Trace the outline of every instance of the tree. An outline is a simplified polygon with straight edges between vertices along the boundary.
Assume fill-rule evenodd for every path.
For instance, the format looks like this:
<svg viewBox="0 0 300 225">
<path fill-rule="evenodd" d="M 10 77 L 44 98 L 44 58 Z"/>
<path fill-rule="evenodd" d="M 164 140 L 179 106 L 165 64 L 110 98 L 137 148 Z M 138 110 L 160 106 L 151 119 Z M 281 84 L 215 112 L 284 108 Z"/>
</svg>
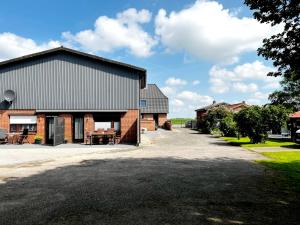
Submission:
<svg viewBox="0 0 300 225">
<path fill-rule="evenodd" d="M 300 15 L 300 5 L 299 0 L 245 0 L 245 4 L 247 5 L 254 11 L 253 15 L 260 23 L 269 23 L 273 26 L 283 24 L 284 28 L 282 32 L 272 36 L 268 39 L 263 39 L 263 46 L 258 49 L 258 55 L 262 55 L 266 59 L 270 59 L 273 61 L 273 65 L 277 68 L 277 71 L 268 73 L 271 76 L 283 76 L 288 79 L 296 81 L 300 79 Z"/>
<path fill-rule="evenodd" d="M 218 129 L 219 129 L 220 123 L 222 120 L 228 116 L 232 115 L 232 112 L 231 112 L 227 109 L 224 107 L 217 107 L 212 109 L 211 109 L 208 111 L 206 116 L 200 121 L 198 125 L 203 133 L 211 133 L 213 130 Z"/>
<path fill-rule="evenodd" d="M 292 111 L 287 109 L 281 105 L 268 105 L 263 108 L 262 109 L 263 117 L 265 121 L 264 122 L 267 128 L 267 129 L 272 131 L 272 133 L 279 134 L 281 133 L 281 128 L 287 126 L 288 116 Z"/>
<path fill-rule="evenodd" d="M 295 81 L 287 78 L 283 78 L 285 79 L 281 82 L 282 90 L 280 90 L 276 91 L 269 96 L 269 100 L 270 100 L 272 104 L 279 105 L 279 104 L 291 109 L 295 110 L 299 110 L 300 104 L 300 80 Z"/>
<path fill-rule="evenodd" d="M 223 135 L 227 137 L 232 137 L 237 135 L 237 126 L 235 120 L 234 122 L 234 118 L 233 113 L 228 115 L 220 121 L 219 128 Z"/>
<path fill-rule="evenodd" d="M 235 118 L 239 132 L 244 136 L 248 136 L 250 139 L 252 143 L 257 143 L 264 142 L 267 136 L 268 127 L 266 123 L 265 122 L 265 115 L 263 112 L 262 108 L 258 106 L 252 106 L 241 110 L 240 112 L 236 114 Z"/>
</svg>

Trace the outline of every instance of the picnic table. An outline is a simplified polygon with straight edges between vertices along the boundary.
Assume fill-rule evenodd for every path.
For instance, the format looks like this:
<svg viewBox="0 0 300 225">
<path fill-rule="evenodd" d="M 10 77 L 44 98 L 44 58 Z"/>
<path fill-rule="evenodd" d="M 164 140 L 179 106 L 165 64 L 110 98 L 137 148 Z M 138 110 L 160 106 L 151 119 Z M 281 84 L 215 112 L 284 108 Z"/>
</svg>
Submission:
<svg viewBox="0 0 300 225">
<path fill-rule="evenodd" d="M 108 140 L 108 144 L 115 144 L 115 140 L 116 134 L 115 132 L 105 132 L 101 133 L 92 133 L 90 136 L 90 145 L 93 145 L 93 141 L 94 139 L 98 139 L 100 144 L 101 143 L 103 144 L 104 139 L 107 138 Z"/>
</svg>

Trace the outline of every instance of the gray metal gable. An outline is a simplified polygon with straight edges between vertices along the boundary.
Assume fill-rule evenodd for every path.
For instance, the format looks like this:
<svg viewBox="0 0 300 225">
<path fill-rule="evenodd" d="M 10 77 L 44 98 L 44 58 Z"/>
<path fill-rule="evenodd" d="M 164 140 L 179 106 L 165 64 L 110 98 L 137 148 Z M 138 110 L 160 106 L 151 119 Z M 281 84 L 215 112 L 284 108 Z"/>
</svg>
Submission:
<svg viewBox="0 0 300 225">
<path fill-rule="evenodd" d="M 37 58 L 11 65 L 0 69 L 0 110 L 7 107 L 3 103 L 4 97 L 3 95 L 4 91 L 10 89 L 16 92 L 17 98 L 9 108 L 14 109 L 60 110 L 113 110 L 136 109 L 139 107 L 139 95 L 140 81 L 139 76 L 136 72 L 115 66 L 102 63 L 65 53 L 58 53 Z"/>
<path fill-rule="evenodd" d="M 141 90 L 141 94 L 140 96 L 141 100 L 146 100 L 146 107 L 141 107 L 141 113 L 168 113 L 169 111 L 169 106 L 168 99 L 155 84 L 148 84 L 146 88 Z"/>
</svg>

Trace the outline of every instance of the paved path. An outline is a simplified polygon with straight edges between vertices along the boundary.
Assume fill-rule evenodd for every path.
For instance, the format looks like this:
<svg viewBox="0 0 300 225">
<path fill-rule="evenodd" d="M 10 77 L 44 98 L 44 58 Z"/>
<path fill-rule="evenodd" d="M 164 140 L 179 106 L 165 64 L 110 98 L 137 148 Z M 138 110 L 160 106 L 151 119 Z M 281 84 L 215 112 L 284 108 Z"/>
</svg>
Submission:
<svg viewBox="0 0 300 225">
<path fill-rule="evenodd" d="M 159 135 L 145 135 L 144 139 L 149 139 L 141 148 L 119 152 L 97 153 L 57 159 L 52 161 L 0 169 L 0 175 L 4 183 L 0 184 L 0 224 L 26 225 L 43 224 L 85 224 L 232 224 L 256 224 L 271 225 L 299 224 L 299 193 L 295 193 L 280 186 L 272 174 L 259 165 L 252 162 L 263 157 L 259 154 L 236 147 L 229 146 L 219 139 L 197 133 L 187 129 L 178 129 L 172 132 L 166 131 L 160 131 Z"/>
</svg>

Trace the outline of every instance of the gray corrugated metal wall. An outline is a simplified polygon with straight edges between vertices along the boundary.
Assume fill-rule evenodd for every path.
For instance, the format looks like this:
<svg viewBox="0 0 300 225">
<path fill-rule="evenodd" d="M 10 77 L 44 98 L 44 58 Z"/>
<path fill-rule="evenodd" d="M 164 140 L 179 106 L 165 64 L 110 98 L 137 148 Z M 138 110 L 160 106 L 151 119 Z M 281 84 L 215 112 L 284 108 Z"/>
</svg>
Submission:
<svg viewBox="0 0 300 225">
<path fill-rule="evenodd" d="M 13 65 L 7 68 L 0 69 L 0 102 L 4 100 L 3 94 L 5 90 L 10 89 L 16 91 L 17 97 L 9 109 L 26 109 L 49 110 L 112 110 L 135 109 L 139 108 L 139 77 L 135 72 L 117 67 L 107 65 L 80 57 L 76 57 L 65 53 L 57 53 L 57 54 Z"/>
</svg>

